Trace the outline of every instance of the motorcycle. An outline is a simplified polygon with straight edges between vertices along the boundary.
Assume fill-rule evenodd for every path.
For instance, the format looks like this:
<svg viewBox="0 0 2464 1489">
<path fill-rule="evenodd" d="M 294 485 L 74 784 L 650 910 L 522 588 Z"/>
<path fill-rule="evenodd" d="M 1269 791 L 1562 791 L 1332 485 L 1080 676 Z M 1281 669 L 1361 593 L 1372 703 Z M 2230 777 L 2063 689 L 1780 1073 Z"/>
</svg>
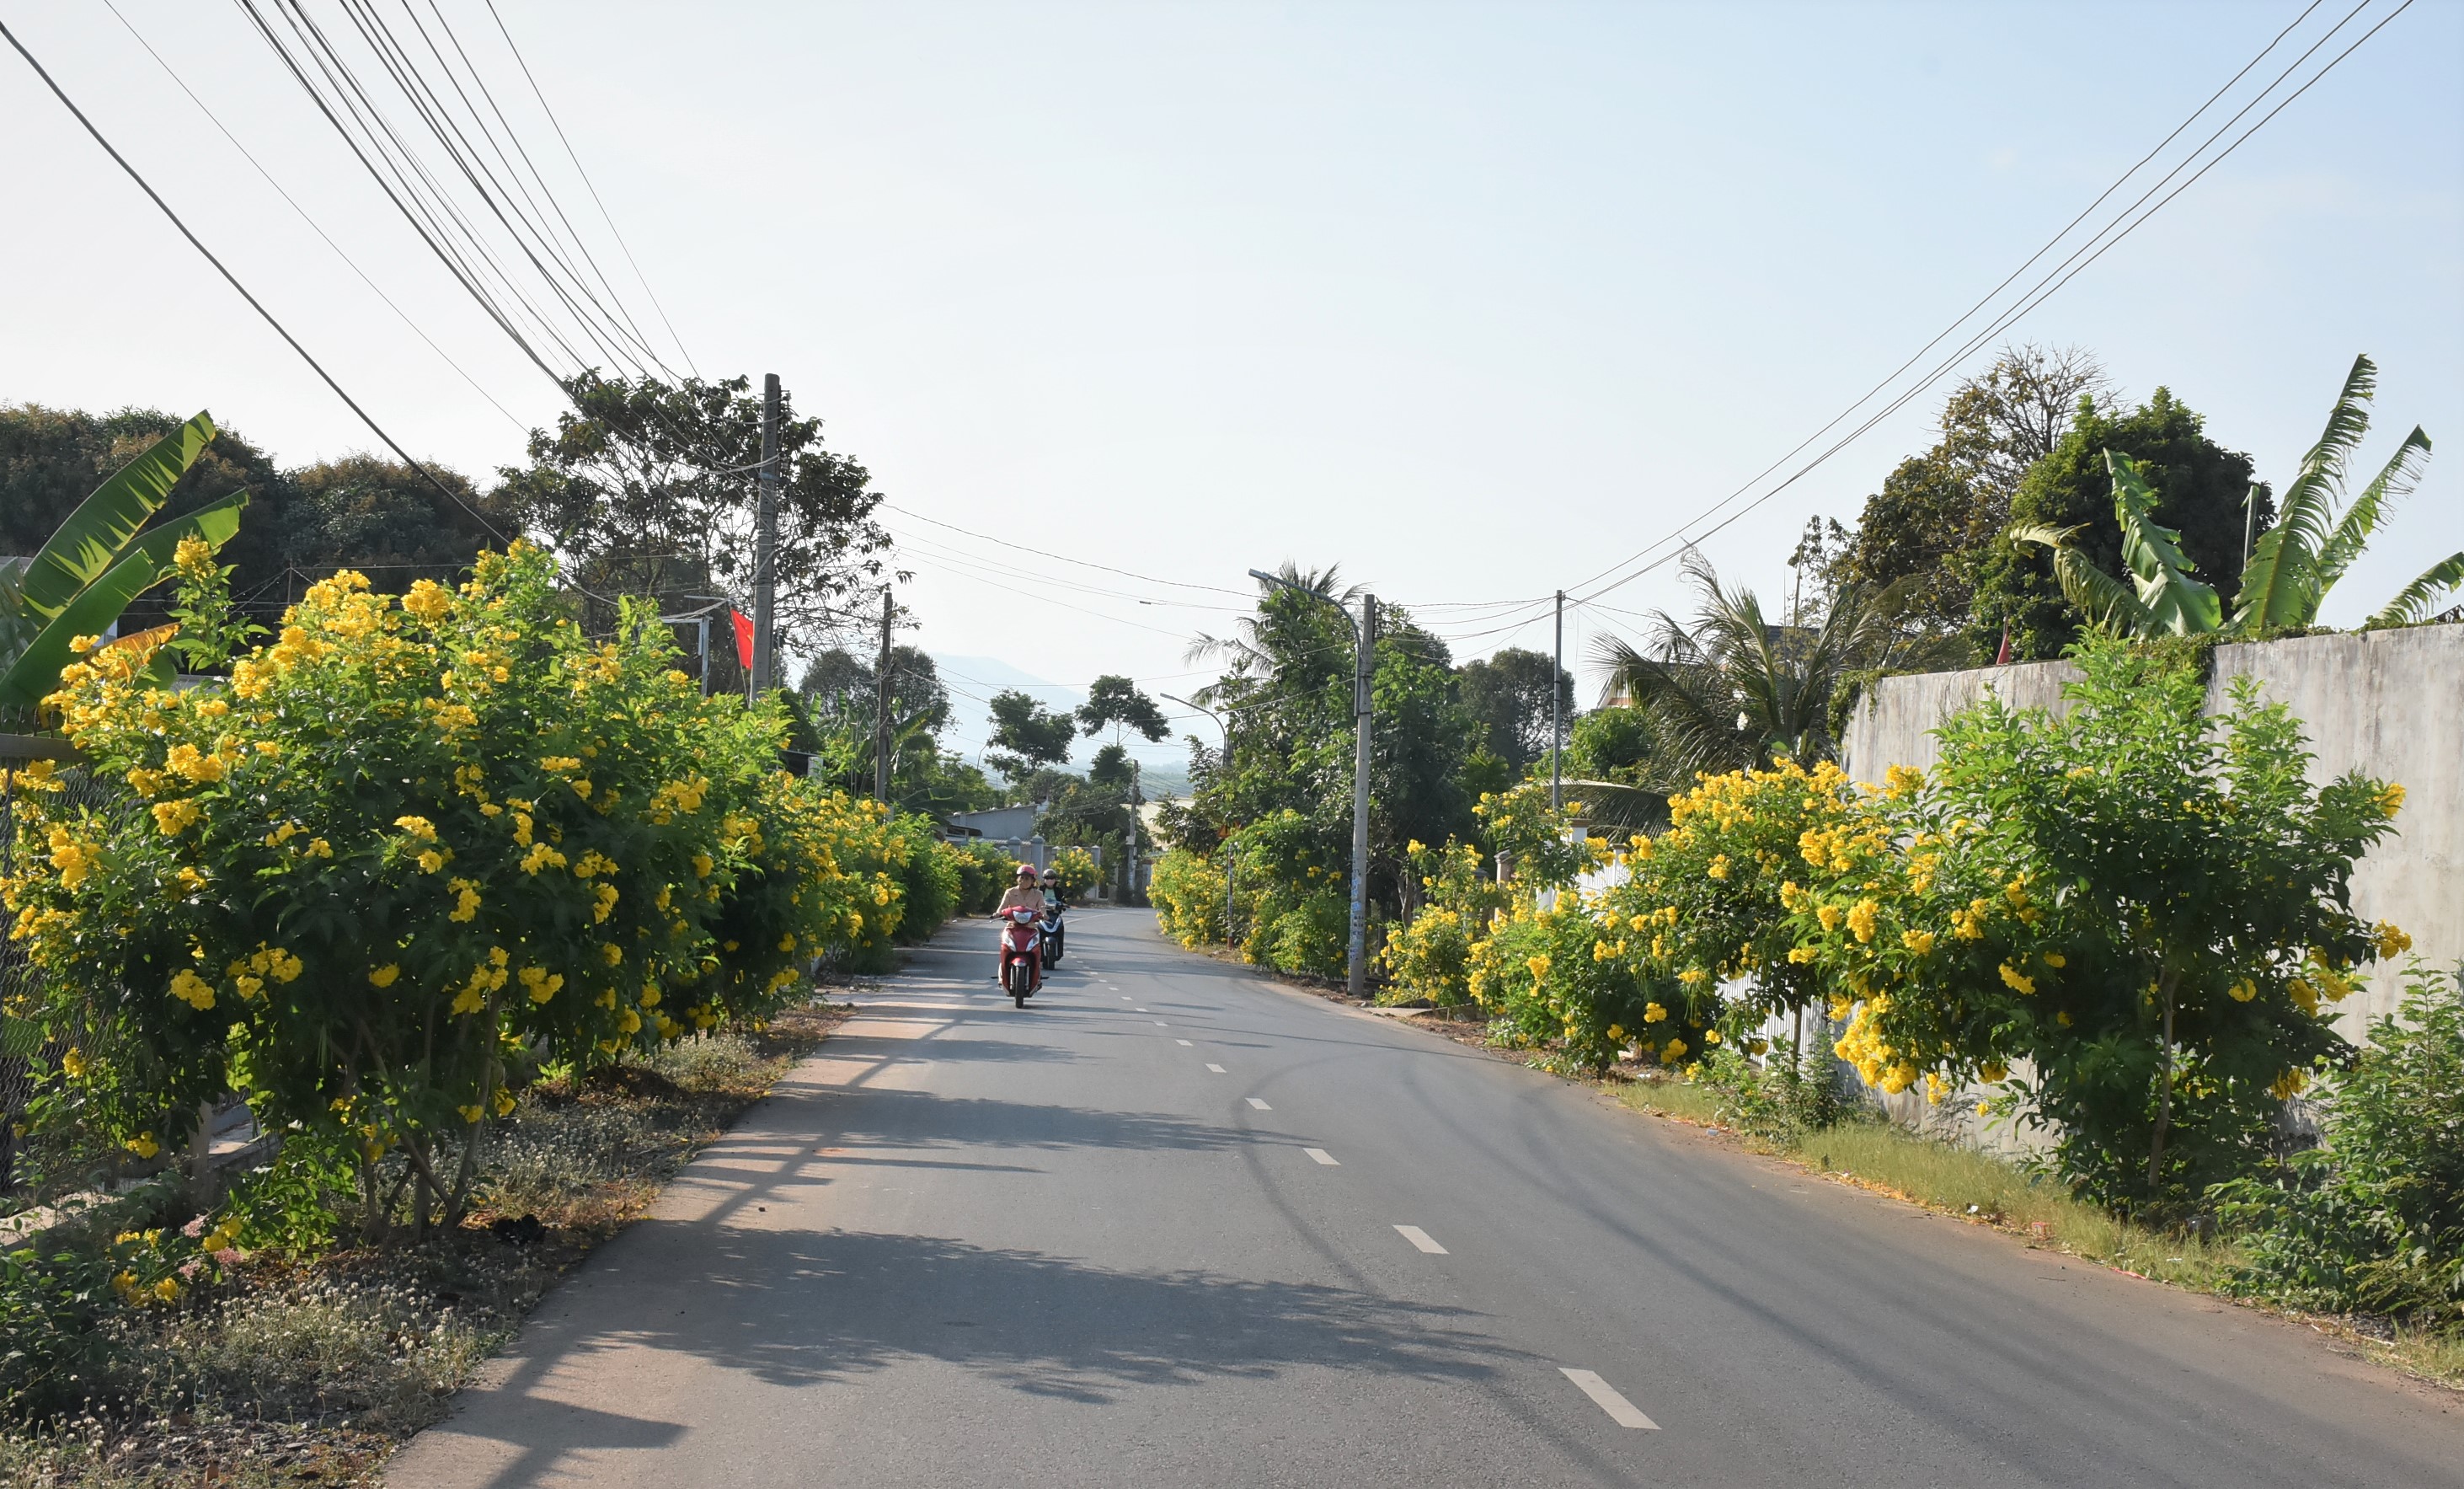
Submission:
<svg viewBox="0 0 2464 1489">
<path fill-rule="evenodd" d="M 1004 912 L 1001 962 L 1001 985 L 1020 1009 L 1040 989 L 1043 964 L 1037 912 L 1023 906 Z"/>
<path fill-rule="evenodd" d="M 1062 959 L 1064 950 L 1064 907 L 1058 898 L 1047 894 L 1045 908 L 1037 924 L 1042 945 L 1042 965 L 1046 970 L 1056 967 Z"/>
</svg>

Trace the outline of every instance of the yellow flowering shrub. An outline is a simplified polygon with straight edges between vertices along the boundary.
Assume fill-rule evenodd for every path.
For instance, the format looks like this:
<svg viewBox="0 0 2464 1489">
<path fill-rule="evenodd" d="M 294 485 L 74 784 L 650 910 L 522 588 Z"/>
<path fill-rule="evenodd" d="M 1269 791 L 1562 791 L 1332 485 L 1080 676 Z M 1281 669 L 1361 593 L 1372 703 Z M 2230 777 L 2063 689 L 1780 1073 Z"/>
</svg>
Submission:
<svg viewBox="0 0 2464 1489">
<path fill-rule="evenodd" d="M 2227 714 L 2205 718 L 2206 685 L 2192 666 L 2161 653 L 2099 642 L 2081 648 L 2066 716 L 2009 710 L 1992 698 L 1944 724 L 1941 766 L 1929 776 L 1903 769 L 1836 834 L 1809 840 L 1799 875 L 1787 887 L 1788 930 L 1848 1026 L 1836 1049 L 1875 1088 L 1942 1097 L 1970 1081 L 2001 1084 L 1993 1106 L 2057 1132 L 2057 1161 L 2072 1180 L 2109 1204 L 2176 1203 L 2264 1158 L 2280 1106 L 2315 1068 L 2343 1063 L 2351 1049 L 2334 1030 L 2335 1003 L 2357 988 L 2360 966 L 2409 944 L 2400 931 L 2355 916 L 2346 892 L 2353 862 L 2388 829 L 2400 793 L 2357 774 L 2313 788 L 2298 722 L 2238 678 Z"/>
<path fill-rule="evenodd" d="M 1162 932 L 1180 945 L 1192 948 L 1224 943 L 1225 885 L 1219 860 L 1184 848 L 1174 848 L 1159 856 L 1152 871 L 1147 891 Z"/>
<path fill-rule="evenodd" d="M 233 657 L 229 681 L 180 693 L 157 685 L 142 651 L 107 647 L 66 670 L 51 705 L 95 772 L 127 785 L 127 806 L 70 809 L 37 789 L 27 797 L 28 853 L 4 887 L 12 936 L 42 972 L 51 1007 L 10 1011 L 83 1025 L 77 1070 L 55 1072 L 36 1119 L 92 1123 L 142 1151 L 182 1142 L 201 1100 L 240 1089 L 267 1123 L 351 1145 L 369 1167 L 394 1153 L 433 1192 L 459 1203 L 481 1126 L 503 1109 L 509 1050 L 587 1064 L 730 1018 L 760 1016 L 788 995 L 812 954 L 890 934 L 900 913 L 895 840 L 877 810 L 788 779 L 776 768 L 779 720 L 699 693 L 671 664 L 671 644 L 649 611 L 628 611 L 618 637 L 593 643 L 566 616 L 546 554 L 519 544 L 484 557 L 458 590 L 423 581 L 397 604 L 348 572 L 313 585 L 268 642 Z"/>
</svg>

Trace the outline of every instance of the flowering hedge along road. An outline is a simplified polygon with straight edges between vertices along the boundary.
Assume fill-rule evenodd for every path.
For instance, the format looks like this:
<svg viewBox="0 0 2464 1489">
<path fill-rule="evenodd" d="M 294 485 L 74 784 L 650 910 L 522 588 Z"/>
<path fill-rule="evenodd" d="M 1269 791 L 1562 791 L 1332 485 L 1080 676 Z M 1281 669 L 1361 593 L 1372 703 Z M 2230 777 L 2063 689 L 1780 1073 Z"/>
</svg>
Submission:
<svg viewBox="0 0 2464 1489">
<path fill-rule="evenodd" d="M 588 1064 L 729 1019 L 759 1019 L 792 995 L 812 955 L 887 944 L 904 909 L 899 872 L 917 846 L 874 806 L 789 778 L 775 768 L 781 721 L 727 699 L 701 700 L 649 610 L 628 610 L 615 640 L 590 642 L 565 614 L 546 554 L 519 544 L 483 558 L 458 591 L 422 580 L 397 604 L 347 572 L 312 586 L 272 643 L 236 657 L 228 682 L 174 693 L 154 683 L 142 651 L 105 647 L 67 670 L 51 704 L 95 772 L 126 782 L 130 799 L 101 808 L 57 808 L 42 767 L 24 771 L 27 854 L 5 888 L 14 937 L 43 971 L 48 1008 L 12 1011 L 81 1032 L 35 1111 L 36 1121 L 93 1122 L 145 1157 L 192 1128 L 198 1102 L 238 1089 L 266 1124 L 345 1140 L 370 1164 L 398 1148 L 424 1183 L 459 1205 L 483 1123 L 510 1109 L 505 1056 L 520 1049 Z M 439 1171 L 450 1147 L 464 1154 L 459 1176 Z"/>
</svg>

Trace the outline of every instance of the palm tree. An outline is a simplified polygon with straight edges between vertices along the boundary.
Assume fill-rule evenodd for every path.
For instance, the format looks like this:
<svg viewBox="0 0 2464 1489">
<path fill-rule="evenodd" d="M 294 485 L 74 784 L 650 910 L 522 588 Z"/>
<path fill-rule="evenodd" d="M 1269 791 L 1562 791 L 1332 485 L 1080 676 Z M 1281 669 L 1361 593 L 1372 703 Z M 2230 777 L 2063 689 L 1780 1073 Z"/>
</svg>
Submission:
<svg viewBox="0 0 2464 1489">
<path fill-rule="evenodd" d="M 1752 590 L 1723 585 L 1709 562 L 1689 551 L 1683 569 L 1700 596 L 1700 607 L 1690 623 L 1661 612 L 1654 618 L 1644 649 L 1612 636 L 1597 645 L 1594 658 L 1608 674 L 1607 697 L 1622 696 L 1648 715 L 1657 750 L 1640 771 L 1653 792 L 1664 796 L 1690 789 L 1697 774 L 1761 767 L 1782 755 L 1804 763 L 1837 756 L 1833 720 L 1861 673 L 1940 663 L 1950 642 L 1916 636 L 1899 623 L 1907 581 L 1875 591 L 1850 584 L 1839 590 L 1815 625 L 1771 625 Z M 1577 784 L 1597 795 L 1612 782 Z"/>
<path fill-rule="evenodd" d="M 2049 546 L 2065 597 L 2095 626 L 2131 636 L 2259 631 L 2314 625 L 2326 594 L 2360 554 L 2393 503 L 2412 489 L 2432 447 L 2424 431 L 2416 426 L 2362 493 L 2339 514 L 2347 460 L 2367 433 L 2377 370 L 2367 355 L 2356 357 L 2321 437 L 2307 454 L 2286 495 L 2277 524 L 2254 544 L 2229 620 L 2216 591 L 2190 576 L 2174 533 L 2151 518 L 2156 499 L 2130 457 L 2107 451 L 2129 582 L 2102 573 L 2071 544 L 2078 529 L 2025 524 L 2010 530 L 2013 540 Z M 2365 627 L 2413 624 L 2427 618 L 2446 592 L 2464 585 L 2464 550 L 2433 564 L 2365 622 Z"/>
</svg>

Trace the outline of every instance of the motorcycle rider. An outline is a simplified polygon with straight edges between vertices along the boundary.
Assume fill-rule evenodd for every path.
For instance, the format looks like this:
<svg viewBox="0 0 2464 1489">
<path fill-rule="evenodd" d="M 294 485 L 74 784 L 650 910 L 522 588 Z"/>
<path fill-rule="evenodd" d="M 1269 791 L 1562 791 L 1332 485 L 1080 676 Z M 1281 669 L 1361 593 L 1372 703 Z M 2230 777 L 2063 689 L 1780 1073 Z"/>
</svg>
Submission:
<svg viewBox="0 0 2464 1489">
<path fill-rule="evenodd" d="M 1066 945 L 1062 916 L 1066 900 L 1056 870 L 1048 865 L 1042 873 L 1040 886 L 1046 905 L 1039 922 L 1045 937 L 1050 944 L 1050 954 L 1046 962 L 1058 960 Z"/>
<path fill-rule="evenodd" d="M 1008 911 L 1023 906 L 1041 916 L 1045 906 L 1044 891 L 1039 887 L 1038 871 L 1032 863 L 1021 862 L 1017 867 L 1014 885 L 1004 893 L 994 915 L 1006 932 Z M 1005 947 L 997 943 L 996 984 L 1001 982 Z"/>
</svg>

